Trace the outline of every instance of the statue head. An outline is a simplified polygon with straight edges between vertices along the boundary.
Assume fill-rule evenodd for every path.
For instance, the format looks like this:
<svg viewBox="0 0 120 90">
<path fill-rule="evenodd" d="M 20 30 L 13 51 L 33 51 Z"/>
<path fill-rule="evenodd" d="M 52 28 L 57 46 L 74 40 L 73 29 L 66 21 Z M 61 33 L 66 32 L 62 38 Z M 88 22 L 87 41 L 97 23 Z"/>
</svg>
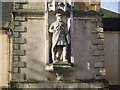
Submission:
<svg viewBox="0 0 120 90">
<path fill-rule="evenodd" d="M 62 21 L 62 14 L 60 13 L 56 13 L 56 18 L 58 22 L 61 21 Z"/>
</svg>

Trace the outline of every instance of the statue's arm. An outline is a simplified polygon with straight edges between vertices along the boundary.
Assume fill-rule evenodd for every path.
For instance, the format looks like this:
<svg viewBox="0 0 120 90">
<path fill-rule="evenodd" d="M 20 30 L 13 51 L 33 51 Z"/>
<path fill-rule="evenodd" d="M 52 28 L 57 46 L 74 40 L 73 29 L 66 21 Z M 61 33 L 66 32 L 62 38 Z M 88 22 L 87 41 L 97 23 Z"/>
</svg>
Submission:
<svg viewBox="0 0 120 90">
<path fill-rule="evenodd" d="M 52 24 L 49 29 L 49 32 L 52 33 L 54 32 L 54 25 Z"/>
</svg>

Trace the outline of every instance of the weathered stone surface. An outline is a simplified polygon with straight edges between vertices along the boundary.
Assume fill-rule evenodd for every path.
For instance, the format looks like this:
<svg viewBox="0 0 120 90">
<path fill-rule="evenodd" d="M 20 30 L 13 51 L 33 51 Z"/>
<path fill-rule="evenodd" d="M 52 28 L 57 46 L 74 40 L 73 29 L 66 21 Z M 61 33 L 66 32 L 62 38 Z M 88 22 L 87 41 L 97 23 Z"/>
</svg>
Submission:
<svg viewBox="0 0 120 90">
<path fill-rule="evenodd" d="M 13 76 L 13 80 L 23 80 L 24 79 L 24 75 L 22 74 L 18 74 L 20 73 L 16 74 L 18 73 L 14 74 L 13 74 L 12 78 Z"/>
<path fill-rule="evenodd" d="M 18 73 L 19 71 L 19 69 L 17 68 L 13 68 L 13 73 Z"/>
<path fill-rule="evenodd" d="M 26 18 L 25 17 L 17 16 L 15 17 L 15 21 L 26 21 Z"/>
<path fill-rule="evenodd" d="M 19 36 L 20 38 L 20 33 L 18 32 L 14 32 L 14 37 L 18 38 Z"/>
<path fill-rule="evenodd" d="M 17 3 L 22 4 L 26 4 L 28 0 L 22 0 L 18 1 L 16 0 L 16 2 L 14 3 L 19 4 Z"/>
<path fill-rule="evenodd" d="M 103 33 L 103 28 L 99 28 L 101 27 L 94 29 L 97 30 L 99 32 Z"/>
<path fill-rule="evenodd" d="M 22 32 L 26 32 L 27 30 L 27 28 L 22 26 L 17 26 L 16 28 L 15 26 L 15 31 Z"/>
<path fill-rule="evenodd" d="M 59 82 L 55 83 L 57 82 L 44 82 L 43 80 L 43 83 L 39 82 L 41 83 L 32 82 L 34 83 L 30 83 L 24 82 L 26 83 L 20 83 L 16 82 L 17 84 L 16 83 L 17 86 L 15 87 L 19 88 L 23 88 L 23 90 L 26 90 L 26 88 L 51 88 L 51 90 L 56 90 L 57 88 L 61 88 L 61 90 L 94 90 L 92 89 L 97 90 L 99 89 L 97 88 L 101 88 L 101 90 L 103 85 L 104 87 L 104 83 L 102 82 L 100 82 L 96 80 L 97 81 L 93 80 L 96 82 L 91 82 L 87 83 L 81 82 L 77 81 L 79 82 L 75 81 L 71 82 L 61 82 L 63 81 Z M 72 89 L 75 88 L 77 89 Z M 64 88 L 66 89 L 63 89 Z"/>
<path fill-rule="evenodd" d="M 21 24 L 21 22 L 19 21 L 14 21 L 14 25 L 16 26 L 20 26 Z"/>
<path fill-rule="evenodd" d="M 20 68 L 24 68 L 25 66 L 25 62 L 17 61 L 18 62 L 14 62 L 13 65 L 15 68 L 19 67 Z"/>
<path fill-rule="evenodd" d="M 104 34 L 103 33 L 99 33 L 98 36 L 99 39 L 103 39 L 104 38 Z"/>
<path fill-rule="evenodd" d="M 98 50 L 94 50 L 93 53 L 94 56 L 99 56 L 99 52 L 100 53 Z"/>
<path fill-rule="evenodd" d="M 18 61 L 19 60 L 19 56 L 14 56 L 13 59 L 14 57 L 14 61 Z"/>
<path fill-rule="evenodd" d="M 103 79 L 103 76 L 98 74 L 96 74 L 95 77 L 95 79 L 99 79 L 97 80 Z"/>
<path fill-rule="evenodd" d="M 104 50 L 99 50 L 99 56 L 104 56 Z"/>
<path fill-rule="evenodd" d="M 99 45 L 103 45 L 104 40 L 102 39 L 98 39 L 98 43 Z"/>
<path fill-rule="evenodd" d="M 22 56 L 26 54 L 25 51 L 26 50 L 14 50 L 14 55 L 18 55 Z"/>
<path fill-rule="evenodd" d="M 95 34 L 100 33 L 96 30 L 92 30 L 92 33 Z"/>
<path fill-rule="evenodd" d="M 14 49 L 17 50 L 15 49 L 20 49 L 20 45 L 18 44 L 14 44 Z"/>
<path fill-rule="evenodd" d="M 92 19 L 91 20 L 92 23 L 97 23 L 98 19 L 94 19 L 96 18 Z"/>
<path fill-rule="evenodd" d="M 23 5 L 23 8 L 26 9 L 31 9 L 36 10 L 34 9 L 39 10 L 44 10 L 45 6 L 45 4 L 42 0 L 42 2 L 30 2 L 25 5 Z"/>
<path fill-rule="evenodd" d="M 98 57 L 99 61 L 104 61 L 104 56 L 100 56 Z"/>
<path fill-rule="evenodd" d="M 102 45 L 98 45 L 98 49 L 101 50 L 105 49 L 104 48 L 104 46 Z"/>
<path fill-rule="evenodd" d="M 94 56 L 103 56 L 104 54 L 103 50 L 94 50 L 93 53 Z"/>
<path fill-rule="evenodd" d="M 93 39 L 93 45 L 103 45 L 103 39 Z"/>
<path fill-rule="evenodd" d="M 22 38 L 14 38 L 14 43 L 17 44 L 25 44 L 26 43 L 26 39 Z"/>
<path fill-rule="evenodd" d="M 20 4 L 19 3 L 15 4 L 15 9 L 22 9 L 24 7 Z"/>
<path fill-rule="evenodd" d="M 98 34 L 96 33 L 102 33 L 103 35 L 103 28 L 96 28 L 92 30 L 92 33 Z"/>
<path fill-rule="evenodd" d="M 94 63 L 94 67 L 97 68 L 104 68 L 104 62 L 96 62 L 98 63 Z"/>
<path fill-rule="evenodd" d="M 93 44 L 96 45 L 99 43 L 98 40 L 99 39 L 93 39 Z"/>
</svg>

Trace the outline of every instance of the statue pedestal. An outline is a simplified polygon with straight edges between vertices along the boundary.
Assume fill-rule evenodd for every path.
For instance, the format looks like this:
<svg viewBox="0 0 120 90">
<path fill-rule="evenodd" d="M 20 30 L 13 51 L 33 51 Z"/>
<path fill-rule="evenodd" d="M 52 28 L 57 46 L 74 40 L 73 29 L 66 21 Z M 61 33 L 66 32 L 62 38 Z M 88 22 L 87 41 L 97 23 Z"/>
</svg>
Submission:
<svg viewBox="0 0 120 90">
<path fill-rule="evenodd" d="M 46 65 L 45 68 L 46 71 L 54 72 L 57 71 L 68 71 L 73 69 L 73 64 L 66 62 L 60 61 L 56 61 L 56 62 L 49 64 Z"/>
<path fill-rule="evenodd" d="M 69 72 L 67 71 L 72 71 L 73 69 L 73 64 L 66 62 L 60 61 L 56 61 L 56 62 L 49 64 L 48 63 L 45 67 L 45 70 L 56 74 L 56 80 L 58 81 L 63 80 L 63 77 L 64 73 Z"/>
</svg>

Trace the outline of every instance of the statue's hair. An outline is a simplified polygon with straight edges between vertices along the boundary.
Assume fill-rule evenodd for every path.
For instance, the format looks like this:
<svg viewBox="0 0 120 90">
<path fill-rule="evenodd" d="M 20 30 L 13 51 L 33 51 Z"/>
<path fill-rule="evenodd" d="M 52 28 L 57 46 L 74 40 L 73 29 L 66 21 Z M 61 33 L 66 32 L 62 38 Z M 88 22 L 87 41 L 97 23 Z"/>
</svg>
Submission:
<svg viewBox="0 0 120 90">
<path fill-rule="evenodd" d="M 63 15 L 59 12 L 56 13 L 56 18 L 57 16 L 61 16 Z"/>
</svg>

